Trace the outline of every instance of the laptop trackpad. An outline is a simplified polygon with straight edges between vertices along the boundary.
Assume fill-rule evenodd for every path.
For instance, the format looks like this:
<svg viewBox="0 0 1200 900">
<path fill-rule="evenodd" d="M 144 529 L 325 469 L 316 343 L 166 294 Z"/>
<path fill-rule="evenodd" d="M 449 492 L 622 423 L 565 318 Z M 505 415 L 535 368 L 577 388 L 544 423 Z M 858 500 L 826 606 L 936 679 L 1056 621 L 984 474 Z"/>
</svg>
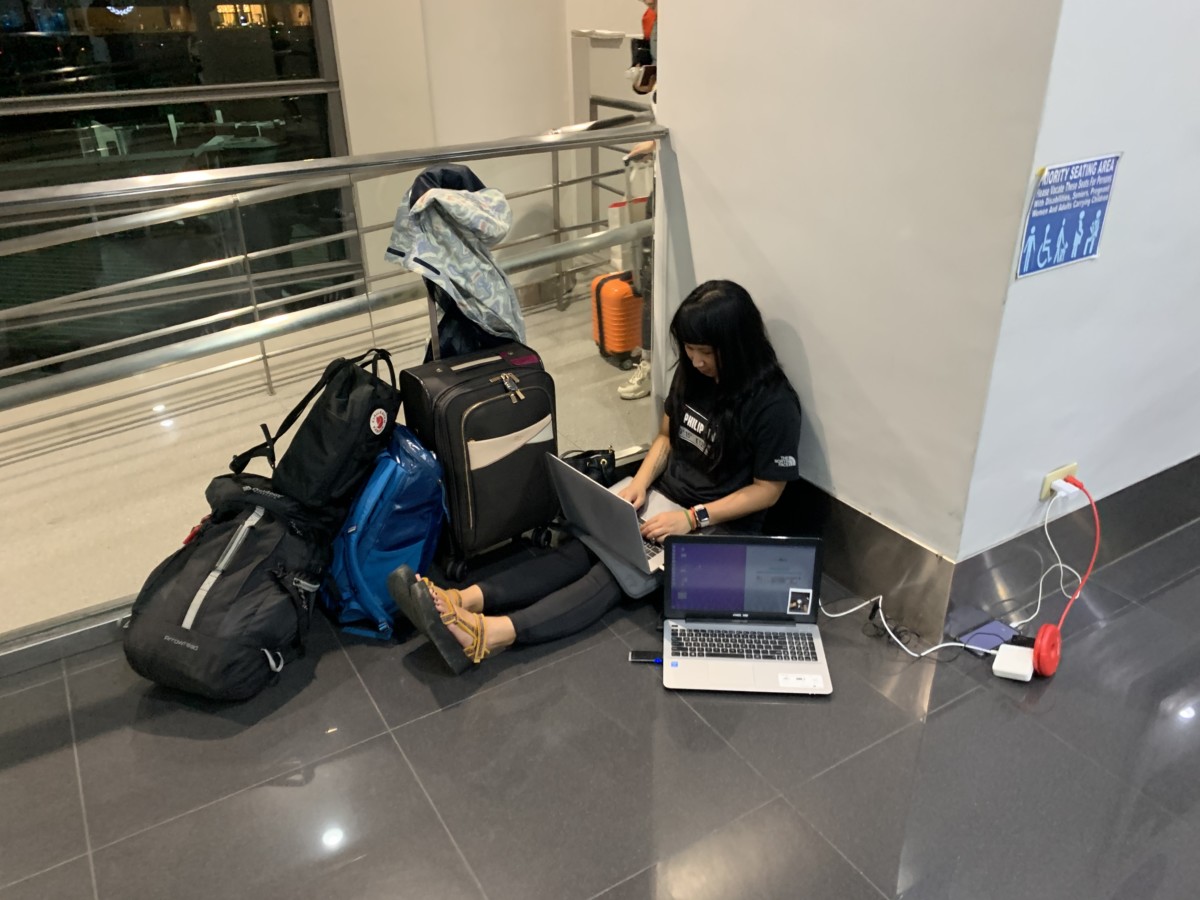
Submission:
<svg viewBox="0 0 1200 900">
<path fill-rule="evenodd" d="M 709 660 L 709 676 L 725 690 L 734 690 L 753 691 L 755 686 L 754 666 L 741 662 L 715 662 Z"/>
</svg>

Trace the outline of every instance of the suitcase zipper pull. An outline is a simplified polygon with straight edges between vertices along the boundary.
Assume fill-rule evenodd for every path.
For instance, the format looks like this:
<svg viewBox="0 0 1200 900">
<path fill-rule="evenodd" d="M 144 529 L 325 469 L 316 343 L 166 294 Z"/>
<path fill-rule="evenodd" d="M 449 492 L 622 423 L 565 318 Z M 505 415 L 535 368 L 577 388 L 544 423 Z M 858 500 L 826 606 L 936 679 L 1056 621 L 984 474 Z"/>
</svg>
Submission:
<svg viewBox="0 0 1200 900">
<path fill-rule="evenodd" d="M 490 379 L 493 382 L 500 381 L 508 393 L 513 404 L 525 399 L 523 392 L 519 389 L 519 378 L 514 374 L 510 372 L 505 372 Z"/>
</svg>

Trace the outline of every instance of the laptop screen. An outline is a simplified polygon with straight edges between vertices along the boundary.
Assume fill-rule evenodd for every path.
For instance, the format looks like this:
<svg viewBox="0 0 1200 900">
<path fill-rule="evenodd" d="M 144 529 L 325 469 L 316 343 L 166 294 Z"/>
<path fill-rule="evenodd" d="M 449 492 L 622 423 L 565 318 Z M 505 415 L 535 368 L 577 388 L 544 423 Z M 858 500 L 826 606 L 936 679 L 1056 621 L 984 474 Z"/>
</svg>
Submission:
<svg viewBox="0 0 1200 900">
<path fill-rule="evenodd" d="M 738 536 L 692 536 L 669 537 L 667 544 L 665 618 L 770 619 L 815 623 L 818 613 L 820 574 L 820 543 L 818 539 Z"/>
</svg>

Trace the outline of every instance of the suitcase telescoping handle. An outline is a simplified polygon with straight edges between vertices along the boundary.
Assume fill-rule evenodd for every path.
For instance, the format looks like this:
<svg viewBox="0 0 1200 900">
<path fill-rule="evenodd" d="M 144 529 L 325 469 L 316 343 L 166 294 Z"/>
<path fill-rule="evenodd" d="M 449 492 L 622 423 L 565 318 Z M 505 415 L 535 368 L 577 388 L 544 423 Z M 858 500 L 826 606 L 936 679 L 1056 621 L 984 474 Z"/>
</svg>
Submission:
<svg viewBox="0 0 1200 900">
<path fill-rule="evenodd" d="M 438 331 L 437 306 L 431 295 L 428 300 L 428 311 L 430 324 L 431 342 L 431 358 L 435 361 L 440 360 L 441 356 L 440 349 L 440 341 Z"/>
<path fill-rule="evenodd" d="M 379 377 L 378 366 L 381 361 L 386 365 L 391 386 L 396 390 L 397 384 L 395 371 L 389 352 L 380 348 L 374 348 L 352 359 L 337 358 L 329 363 L 318 381 L 285 417 L 276 432 L 272 434 L 265 422 L 259 425 L 266 439 L 261 443 L 233 457 L 230 463 L 230 469 L 235 474 L 241 474 L 251 460 L 257 457 L 265 457 L 272 471 L 276 468 L 275 444 L 299 419 L 312 401 L 329 383 L 337 372 L 348 365 L 358 365 L 364 368 L 370 367 L 372 375 Z"/>
</svg>

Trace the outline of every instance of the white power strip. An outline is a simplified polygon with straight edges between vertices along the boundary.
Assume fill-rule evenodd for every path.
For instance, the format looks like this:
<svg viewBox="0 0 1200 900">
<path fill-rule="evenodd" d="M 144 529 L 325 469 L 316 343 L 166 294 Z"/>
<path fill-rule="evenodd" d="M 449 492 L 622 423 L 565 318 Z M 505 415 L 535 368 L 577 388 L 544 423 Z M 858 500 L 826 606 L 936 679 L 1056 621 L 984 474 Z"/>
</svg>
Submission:
<svg viewBox="0 0 1200 900">
<path fill-rule="evenodd" d="M 1004 644 L 999 647 L 993 663 L 993 673 L 1000 677 L 1025 682 L 1029 682 L 1032 678 L 1034 667 L 1034 657 L 1033 648 L 1020 646 L 1012 644 Z"/>
</svg>

